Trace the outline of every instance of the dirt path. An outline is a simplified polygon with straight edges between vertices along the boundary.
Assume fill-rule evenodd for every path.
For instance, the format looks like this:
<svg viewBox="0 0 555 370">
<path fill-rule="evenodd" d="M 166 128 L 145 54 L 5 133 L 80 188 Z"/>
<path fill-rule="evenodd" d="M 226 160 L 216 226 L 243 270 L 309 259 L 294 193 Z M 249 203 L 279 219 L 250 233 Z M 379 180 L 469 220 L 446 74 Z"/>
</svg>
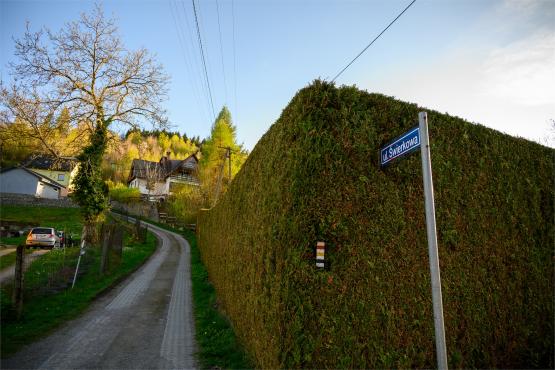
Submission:
<svg viewBox="0 0 555 370">
<path fill-rule="evenodd" d="M 160 247 L 147 263 L 117 288 L 98 300 L 81 317 L 70 322 L 53 334 L 27 347 L 12 357 L 2 361 L 2 368 L 53 369 L 188 369 L 197 367 L 193 356 L 195 349 L 190 274 L 190 248 L 186 240 L 176 234 L 149 225 L 150 229 L 157 235 L 161 243 Z"/>
<path fill-rule="evenodd" d="M 16 248 L 4 248 L 0 249 L 0 257 L 14 252 L 16 251 Z"/>
<path fill-rule="evenodd" d="M 0 284 L 4 283 L 6 280 L 13 279 L 13 277 L 15 273 L 15 264 L 10 266 L 9 266 L 0 271 Z M 24 267 L 24 269 L 29 266 L 30 262 L 35 259 L 44 254 L 49 252 L 49 250 L 37 250 L 32 252 L 32 253 L 25 256 Z"/>
</svg>

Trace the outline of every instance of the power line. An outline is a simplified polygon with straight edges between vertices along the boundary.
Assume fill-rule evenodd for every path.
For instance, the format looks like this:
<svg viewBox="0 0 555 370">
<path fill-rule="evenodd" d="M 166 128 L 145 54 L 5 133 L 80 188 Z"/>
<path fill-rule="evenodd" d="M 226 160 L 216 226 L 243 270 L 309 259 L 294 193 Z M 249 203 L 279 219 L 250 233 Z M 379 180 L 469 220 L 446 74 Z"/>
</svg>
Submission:
<svg viewBox="0 0 555 370">
<path fill-rule="evenodd" d="M 170 0 L 169 4 L 171 9 L 172 16 L 181 48 L 186 67 L 189 73 L 187 73 L 195 98 L 198 108 L 202 114 L 206 114 L 205 109 L 202 109 L 203 105 L 201 103 L 200 92 L 203 90 L 197 86 L 197 80 L 192 76 L 196 76 L 196 71 L 193 65 L 192 56 L 190 61 L 187 57 L 185 37 L 185 33 L 181 24 L 180 12 L 177 3 L 172 3 L 176 0 Z M 185 13 L 185 19 L 187 22 L 187 16 Z M 209 121 L 209 112 L 207 116 Z M 207 93 L 205 98 L 208 98 Z M 173 10 L 175 5 L 175 11 Z"/>
<path fill-rule="evenodd" d="M 233 57 L 234 79 L 234 96 L 235 114 L 238 119 L 237 95 L 237 79 L 236 58 L 236 50 L 235 43 L 236 45 L 235 32 L 235 13 L 234 0 L 231 0 L 232 16 L 232 24 L 233 46 Z"/>
<path fill-rule="evenodd" d="M 213 101 L 207 69 L 203 46 L 200 32 L 200 28 L 199 26 L 197 13 L 196 9 L 195 0 L 192 0 L 193 8 L 195 19 L 196 26 L 198 39 L 199 42 L 202 61 L 204 67 L 205 77 L 207 83 L 209 94 L 212 111 L 214 117 L 214 121 L 216 119 Z"/>
<path fill-rule="evenodd" d="M 188 40 L 191 47 L 191 52 L 198 49 L 200 52 L 200 48 L 195 46 L 199 44 L 194 42 L 194 33 L 192 28 L 189 22 L 187 8 L 186 10 L 184 2 L 179 2 L 183 11 L 183 15 L 187 29 Z M 211 111 L 210 98 L 207 85 L 204 78 L 200 77 L 200 89 L 206 99 L 206 111 L 209 122 L 210 120 L 210 109 Z M 194 73 L 197 77 L 197 70 L 199 75 L 203 75 L 202 68 L 199 64 L 203 61 L 198 61 L 199 58 L 194 58 L 191 53 L 192 66 L 193 64 L 195 71 Z M 177 2 L 176 5 L 177 8 Z M 179 16 L 179 10 L 178 13 Z"/>
<path fill-rule="evenodd" d="M 416 1 L 417 0 L 413 0 L 390 24 L 377 36 L 350 62 L 333 78 L 331 82 L 333 82 L 357 59 L 379 38 L 382 34 L 406 12 Z"/>
<path fill-rule="evenodd" d="M 224 57 L 223 48 L 222 37 L 220 19 L 219 4 L 218 0 L 216 0 L 216 6 L 217 14 L 218 26 L 219 36 L 221 60 L 222 68 L 224 83 L 225 102 L 227 103 L 227 86 L 225 69 L 224 62 Z"/>
</svg>

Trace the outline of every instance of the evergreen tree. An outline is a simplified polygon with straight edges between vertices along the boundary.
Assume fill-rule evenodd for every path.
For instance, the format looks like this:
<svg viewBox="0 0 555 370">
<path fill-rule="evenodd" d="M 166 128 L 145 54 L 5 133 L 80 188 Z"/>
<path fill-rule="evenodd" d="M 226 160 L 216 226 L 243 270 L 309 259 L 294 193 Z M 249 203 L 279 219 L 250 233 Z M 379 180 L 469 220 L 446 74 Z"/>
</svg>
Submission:
<svg viewBox="0 0 555 370">
<path fill-rule="evenodd" d="M 227 107 L 224 106 L 218 115 L 212 127 L 210 136 L 203 144 L 201 148 L 200 176 L 206 201 L 210 205 L 214 204 L 218 197 L 226 188 L 232 179 L 239 170 L 246 157 L 245 153 L 241 146 L 236 143 L 236 129 L 232 122 L 231 115 Z M 229 174 L 229 155 L 231 155 L 231 174 Z"/>
</svg>

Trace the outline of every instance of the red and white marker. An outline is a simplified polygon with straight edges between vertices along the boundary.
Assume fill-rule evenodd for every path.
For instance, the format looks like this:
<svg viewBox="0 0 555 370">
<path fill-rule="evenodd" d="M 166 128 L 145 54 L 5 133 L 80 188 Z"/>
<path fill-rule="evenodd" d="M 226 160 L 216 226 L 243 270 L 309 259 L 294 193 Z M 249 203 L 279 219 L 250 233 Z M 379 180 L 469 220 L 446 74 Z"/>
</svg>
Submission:
<svg viewBox="0 0 555 370">
<path fill-rule="evenodd" d="M 317 242 L 316 251 L 316 266 L 320 268 L 324 268 L 325 266 L 324 259 L 325 261 L 325 242 Z"/>
</svg>

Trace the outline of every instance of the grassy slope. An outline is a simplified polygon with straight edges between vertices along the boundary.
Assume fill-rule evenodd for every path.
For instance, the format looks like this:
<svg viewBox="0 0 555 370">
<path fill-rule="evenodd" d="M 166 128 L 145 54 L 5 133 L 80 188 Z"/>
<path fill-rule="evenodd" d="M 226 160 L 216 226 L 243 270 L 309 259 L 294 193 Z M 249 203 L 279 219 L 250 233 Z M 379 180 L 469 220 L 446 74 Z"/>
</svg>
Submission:
<svg viewBox="0 0 555 370">
<path fill-rule="evenodd" d="M 253 368 L 252 363 L 239 343 L 229 321 L 218 309 L 218 300 L 214 288 L 209 279 L 208 274 L 201 260 L 195 234 L 188 230 L 182 231 L 172 228 L 167 225 L 142 218 L 142 219 L 162 228 L 171 231 L 181 234 L 187 239 L 191 247 L 191 276 L 192 280 L 196 335 L 196 339 L 198 347 L 197 357 L 202 367 L 209 369 L 214 368 L 237 369 Z"/>
<path fill-rule="evenodd" d="M 58 230 L 65 230 L 67 235 L 72 234 L 74 238 L 80 236 L 82 229 L 82 218 L 79 208 L 36 207 L 29 207 L 9 205 L 2 205 L 0 212 L 0 220 L 7 221 L 14 221 L 47 227 L 52 227 Z M 20 237 L 0 238 L 0 244 L 17 245 L 25 241 L 25 235 Z"/>
<path fill-rule="evenodd" d="M 66 250 L 55 250 L 36 260 L 30 267 L 25 276 L 26 287 L 23 313 L 21 321 L 17 321 L 10 303 L 10 287 L 2 289 L 2 301 L 1 352 L 3 357 L 16 351 L 24 345 L 30 343 L 47 334 L 66 321 L 79 315 L 98 295 L 135 270 L 146 261 L 156 248 L 156 238 L 149 232 L 146 244 L 140 244 L 127 239 L 123 252 L 122 263 L 109 274 L 103 276 L 99 275 L 100 251 L 96 248 L 89 248 L 81 264 L 88 271 L 78 278 L 75 288 L 60 291 L 54 294 L 46 294 L 40 288 L 57 283 L 52 281 L 52 277 L 60 274 L 51 274 L 65 267 L 71 270 L 76 266 L 79 248 L 66 248 Z M 81 226 L 78 217 L 78 210 L 72 209 L 57 209 L 53 212 L 48 212 L 37 207 L 29 207 L 25 209 L 18 207 L 16 214 L 21 215 L 23 219 L 37 219 L 44 216 L 48 219 L 48 225 L 65 225 L 66 230 L 71 230 L 77 233 Z M 55 214 L 65 216 L 63 222 L 55 219 Z M 12 220 L 17 220 L 16 216 L 12 216 Z M 68 276 L 71 280 L 72 270 Z M 33 215 L 36 210 L 37 214 Z"/>
</svg>

